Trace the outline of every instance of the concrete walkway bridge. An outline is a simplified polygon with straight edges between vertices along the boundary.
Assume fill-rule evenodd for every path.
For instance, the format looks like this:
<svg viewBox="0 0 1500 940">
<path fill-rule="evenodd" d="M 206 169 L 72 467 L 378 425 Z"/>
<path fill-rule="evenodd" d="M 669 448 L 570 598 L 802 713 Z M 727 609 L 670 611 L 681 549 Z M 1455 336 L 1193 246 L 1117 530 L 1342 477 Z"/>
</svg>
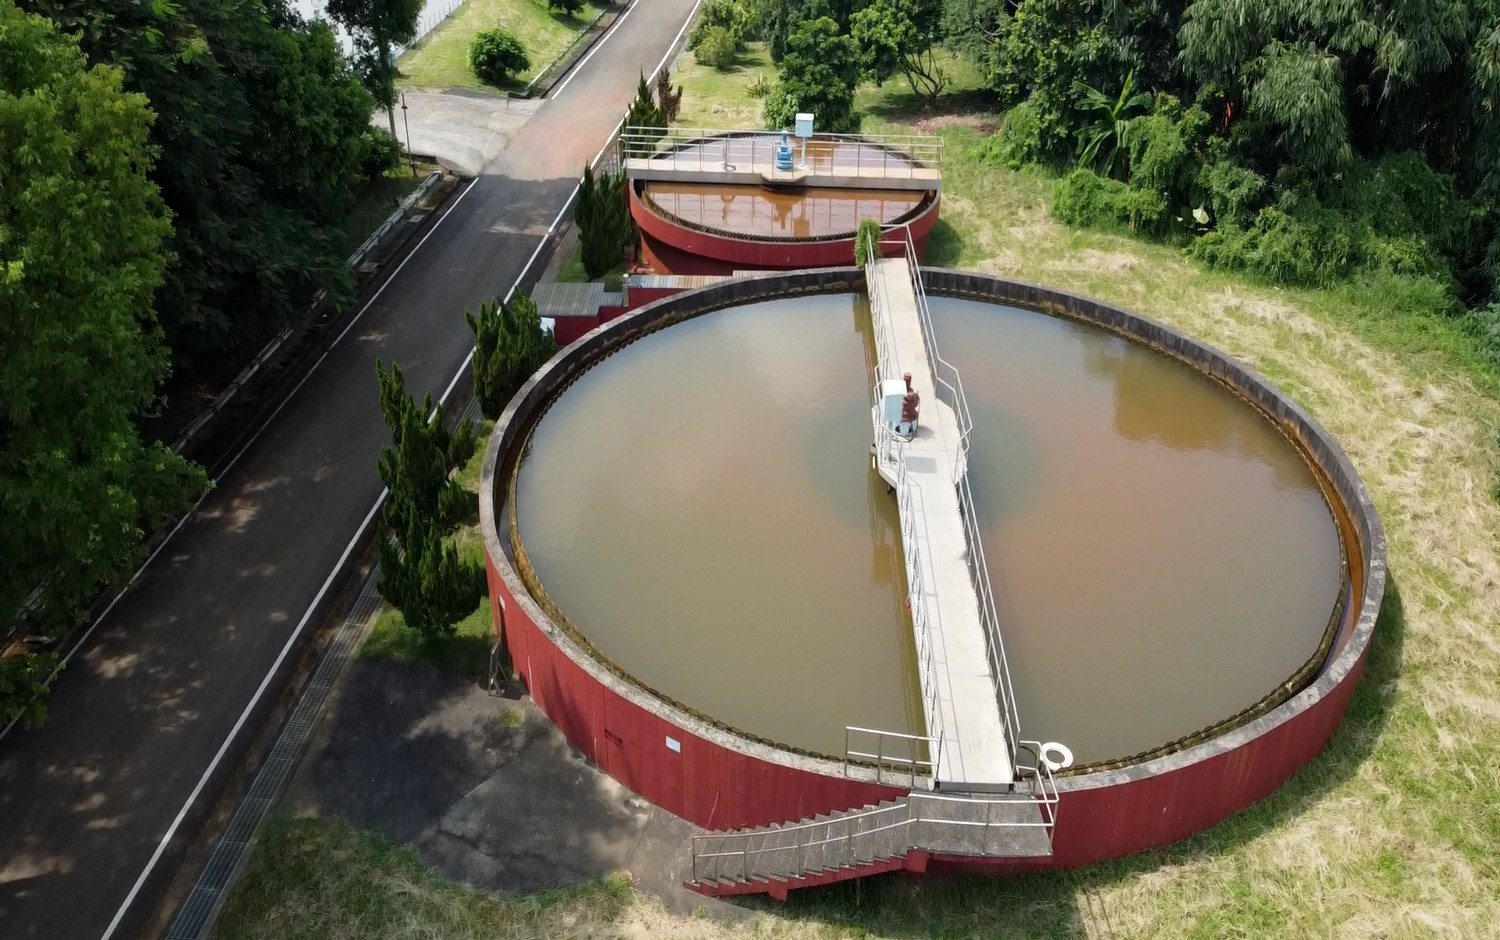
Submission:
<svg viewBox="0 0 1500 940">
<path fill-rule="evenodd" d="M 1016 779 L 1014 735 L 1018 724 L 995 604 L 967 478 L 967 458 L 973 426 L 959 374 L 938 355 L 914 252 L 900 251 L 895 257 L 869 257 L 865 268 L 877 357 L 872 414 L 874 468 L 893 489 L 898 504 L 908 592 L 932 761 L 932 781 L 936 787 L 974 791 L 1009 789 Z M 909 392 L 918 396 L 920 418 L 911 424 L 901 422 L 900 405 Z"/>
<path fill-rule="evenodd" d="M 896 497 L 927 734 L 919 735 L 859 727 L 846 728 L 846 764 L 873 764 L 884 783 L 891 773 L 913 789 L 898 799 L 786 823 L 698 836 L 694 841 L 691 889 L 717 896 L 765 892 L 784 900 L 788 891 L 896 870 L 924 871 L 931 856 L 1020 858 L 1051 855 L 1058 800 L 1052 772 L 1071 765 L 1072 755 L 1060 744 L 1021 740 L 1010 676 L 967 474 L 972 422 L 959 373 L 939 355 L 910 231 L 898 227 L 883 234 L 864 259 L 876 353 L 872 415 L 872 464 Z"/>
</svg>

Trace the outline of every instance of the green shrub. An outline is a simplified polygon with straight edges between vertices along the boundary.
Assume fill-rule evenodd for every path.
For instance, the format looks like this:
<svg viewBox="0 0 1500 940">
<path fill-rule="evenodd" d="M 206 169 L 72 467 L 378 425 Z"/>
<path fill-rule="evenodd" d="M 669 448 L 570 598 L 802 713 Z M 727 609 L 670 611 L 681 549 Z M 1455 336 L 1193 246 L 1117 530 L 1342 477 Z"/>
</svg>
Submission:
<svg viewBox="0 0 1500 940">
<path fill-rule="evenodd" d="M 1028 101 L 1017 105 L 1008 112 L 1001 128 L 985 142 L 979 155 L 980 162 L 989 165 L 999 165 L 1018 170 L 1025 165 L 1044 162 L 1044 154 L 1040 138 L 1040 125 L 1035 107 Z"/>
<path fill-rule="evenodd" d="M 1480 341 L 1481 347 L 1487 359 L 1500 368 L 1500 302 L 1496 302 L 1474 313 L 1473 319 Z"/>
<path fill-rule="evenodd" d="M 480 80 L 492 85 L 503 85 L 511 76 L 525 72 L 530 66 L 530 61 L 520 40 L 504 29 L 495 28 L 479 32 L 472 41 L 469 52 L 469 61 L 471 69 Z"/>
<path fill-rule="evenodd" d="M 720 70 L 725 70 L 733 66 L 738 54 L 737 45 L 731 33 L 722 27 L 714 26 L 708 28 L 701 37 L 694 50 L 695 57 L 700 64 Z"/>
<path fill-rule="evenodd" d="M 756 76 L 746 88 L 746 92 L 751 98 L 764 100 L 774 89 L 774 83 L 762 73 L 757 72 Z"/>
<path fill-rule="evenodd" d="M 1158 195 L 1171 214 L 1164 213 L 1159 221 L 1166 222 L 1175 217 L 1186 218 L 1193 205 L 1193 190 L 1210 121 L 1208 115 L 1197 107 L 1183 108 L 1179 100 L 1169 94 L 1157 95 L 1152 114 L 1132 119 L 1124 135 L 1128 162 L 1128 182 L 1133 189 Z"/>
<path fill-rule="evenodd" d="M 396 139 L 384 128 L 370 127 L 361 134 L 361 172 L 364 179 L 372 183 L 400 165 L 402 154 L 400 146 Z"/>
<path fill-rule="evenodd" d="M 763 99 L 763 122 L 766 127 L 772 129 L 788 129 L 792 127 L 798 108 L 798 100 L 778 81 Z"/>
<path fill-rule="evenodd" d="M 1135 189 L 1120 181 L 1099 176 L 1091 170 L 1080 168 L 1074 170 L 1058 182 L 1054 190 L 1053 214 L 1065 223 L 1087 227 L 1151 229 L 1159 225 L 1167 211 L 1166 203 L 1158 193 Z"/>
<path fill-rule="evenodd" d="M 557 10 L 570 16 L 574 15 L 581 11 L 585 5 L 584 0 L 548 0 L 547 4 L 549 9 Z"/>
<path fill-rule="evenodd" d="M 736 0 L 707 0 L 702 7 L 699 18 L 689 36 L 688 49 L 696 53 L 711 35 L 721 43 L 726 35 L 732 46 L 731 56 L 744 50 L 747 37 L 751 30 L 751 13 Z"/>
<path fill-rule="evenodd" d="M 1311 206 L 1289 211 L 1281 207 L 1269 207 L 1258 212 L 1252 227 L 1241 229 L 1223 226 L 1197 239 L 1189 249 L 1192 255 L 1220 267 L 1249 271 L 1276 282 L 1308 286 L 1327 286 L 1347 277 L 1356 265 L 1359 239 L 1347 221 L 1323 206 Z"/>
<path fill-rule="evenodd" d="M 1226 152 L 1220 159 L 1203 164 L 1199 169 L 1196 181 L 1197 189 L 1202 192 L 1211 210 L 1213 220 L 1217 225 L 1241 228 L 1249 225 L 1260 208 L 1267 189 L 1267 182 L 1262 176 L 1241 166 L 1228 157 Z M 1228 148 L 1217 148 L 1224 152 Z"/>
<path fill-rule="evenodd" d="M 854 249 L 854 259 L 856 266 L 863 268 L 867 264 L 872 248 L 877 250 L 881 232 L 880 222 L 873 218 L 866 218 L 861 220 L 857 228 Z"/>
</svg>

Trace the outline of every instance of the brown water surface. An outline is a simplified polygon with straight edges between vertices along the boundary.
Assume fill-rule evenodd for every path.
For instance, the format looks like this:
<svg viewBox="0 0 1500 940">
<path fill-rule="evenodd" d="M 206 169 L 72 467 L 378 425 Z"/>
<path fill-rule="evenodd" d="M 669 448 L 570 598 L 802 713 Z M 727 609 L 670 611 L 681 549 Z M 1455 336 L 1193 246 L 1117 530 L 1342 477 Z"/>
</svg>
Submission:
<svg viewBox="0 0 1500 940">
<path fill-rule="evenodd" d="M 1303 456 L 1261 415 L 1223 387 L 1175 361 L 1094 327 L 1022 310 L 967 300 L 933 298 L 932 310 L 939 347 L 962 375 L 975 423 L 971 478 L 1025 736 L 1067 743 L 1081 763 L 1126 756 L 1175 740 L 1249 707 L 1290 675 L 1314 652 L 1340 592 L 1339 546 L 1331 512 Z"/>
<path fill-rule="evenodd" d="M 628 346 L 595 366 L 558 399 L 536 430 L 517 485 L 521 536 L 540 580 L 556 603 L 603 652 L 648 685 L 736 728 L 792 745 L 842 755 L 846 724 L 918 733 L 923 727 L 909 624 L 905 620 L 895 505 L 869 467 L 868 369 L 856 318 L 869 316 L 847 294 L 739 307 L 696 318 Z"/>
<path fill-rule="evenodd" d="M 638 341 L 593 368 L 561 396 L 537 429 L 520 477 L 518 509 L 523 540 L 548 593 L 601 650 L 649 685 L 741 729 L 801 747 L 841 754 L 846 723 L 913 731 L 922 726 L 909 622 L 904 613 L 893 500 L 869 470 L 867 316 L 861 300 L 845 295 L 779 301 L 715 312 Z M 1226 390 L 1165 357 L 1096 329 L 1029 311 L 934 297 L 933 316 L 944 353 L 961 369 L 976 425 L 971 472 L 1025 736 L 1063 742 L 1085 763 L 1132 754 L 1200 729 L 1250 705 L 1291 674 L 1314 650 L 1339 591 L 1337 542 L 1330 513 L 1306 463 L 1269 423 Z"/>
<path fill-rule="evenodd" d="M 813 238 L 852 233 L 863 218 L 873 218 L 889 224 L 914 209 L 927 194 L 917 191 L 885 190 L 859 190 L 811 187 L 773 189 L 756 186 L 649 182 L 644 196 L 664 212 L 693 225 L 753 236 Z"/>
</svg>

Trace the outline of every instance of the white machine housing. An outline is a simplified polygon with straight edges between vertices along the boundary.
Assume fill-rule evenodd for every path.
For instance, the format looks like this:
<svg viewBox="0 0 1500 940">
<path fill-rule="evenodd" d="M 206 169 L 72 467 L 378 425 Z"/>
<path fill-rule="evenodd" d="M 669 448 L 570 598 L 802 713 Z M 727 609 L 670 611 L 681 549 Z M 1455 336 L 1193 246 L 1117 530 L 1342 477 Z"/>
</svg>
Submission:
<svg viewBox="0 0 1500 940">
<path fill-rule="evenodd" d="M 881 419 L 887 427 L 896 428 L 901 422 L 903 401 L 906 394 L 906 385 L 901 379 L 886 379 L 881 381 L 879 388 L 880 396 Z"/>
</svg>

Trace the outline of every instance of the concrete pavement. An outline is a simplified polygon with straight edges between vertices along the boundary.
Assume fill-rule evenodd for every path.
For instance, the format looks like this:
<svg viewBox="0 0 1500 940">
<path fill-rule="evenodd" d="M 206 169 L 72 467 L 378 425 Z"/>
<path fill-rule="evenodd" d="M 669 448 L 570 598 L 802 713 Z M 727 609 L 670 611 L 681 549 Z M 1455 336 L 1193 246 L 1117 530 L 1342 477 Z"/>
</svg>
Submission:
<svg viewBox="0 0 1500 940">
<path fill-rule="evenodd" d="M 412 392 L 444 390 L 473 343 L 462 311 L 509 288 L 570 193 L 585 162 L 594 155 L 629 103 L 638 72 L 654 70 L 694 5 L 692 0 L 651 0 L 623 17 L 578 73 L 537 111 L 361 314 L 276 418 L 219 480 L 215 489 L 94 632 L 53 690 L 51 721 L 40 730 L 15 730 L 0 742 L 0 934 L 9 939 L 99 937 L 117 921 L 115 936 L 134 936 L 254 731 L 260 713 L 279 693 L 290 658 L 334 567 L 367 518 L 380 490 L 374 461 L 387 435 L 376 404 L 375 359 L 400 362 Z"/>
<path fill-rule="evenodd" d="M 502 152 L 515 134 L 544 103 L 544 99 L 514 99 L 504 96 L 461 90 L 442 92 L 409 90 L 404 92 L 405 112 L 398 107 L 396 115 L 398 137 L 405 143 L 409 139 L 411 153 L 433 157 L 458 174 L 475 177 Z M 387 126 L 386 114 L 382 111 L 372 116 L 372 123 L 383 128 Z"/>
<path fill-rule="evenodd" d="M 456 881 L 501 894 L 540 892 L 625 870 L 637 884 L 683 914 L 707 907 L 718 917 L 745 918 L 748 910 L 708 899 L 682 886 L 691 875 L 690 841 L 697 828 L 634 795 L 581 756 L 530 700 L 492 697 L 475 683 L 423 666 L 366 660 L 355 663 L 282 801 L 283 813 L 347 818 L 358 826 L 375 828 L 397 841 L 414 845 L 425 862 Z"/>
</svg>

